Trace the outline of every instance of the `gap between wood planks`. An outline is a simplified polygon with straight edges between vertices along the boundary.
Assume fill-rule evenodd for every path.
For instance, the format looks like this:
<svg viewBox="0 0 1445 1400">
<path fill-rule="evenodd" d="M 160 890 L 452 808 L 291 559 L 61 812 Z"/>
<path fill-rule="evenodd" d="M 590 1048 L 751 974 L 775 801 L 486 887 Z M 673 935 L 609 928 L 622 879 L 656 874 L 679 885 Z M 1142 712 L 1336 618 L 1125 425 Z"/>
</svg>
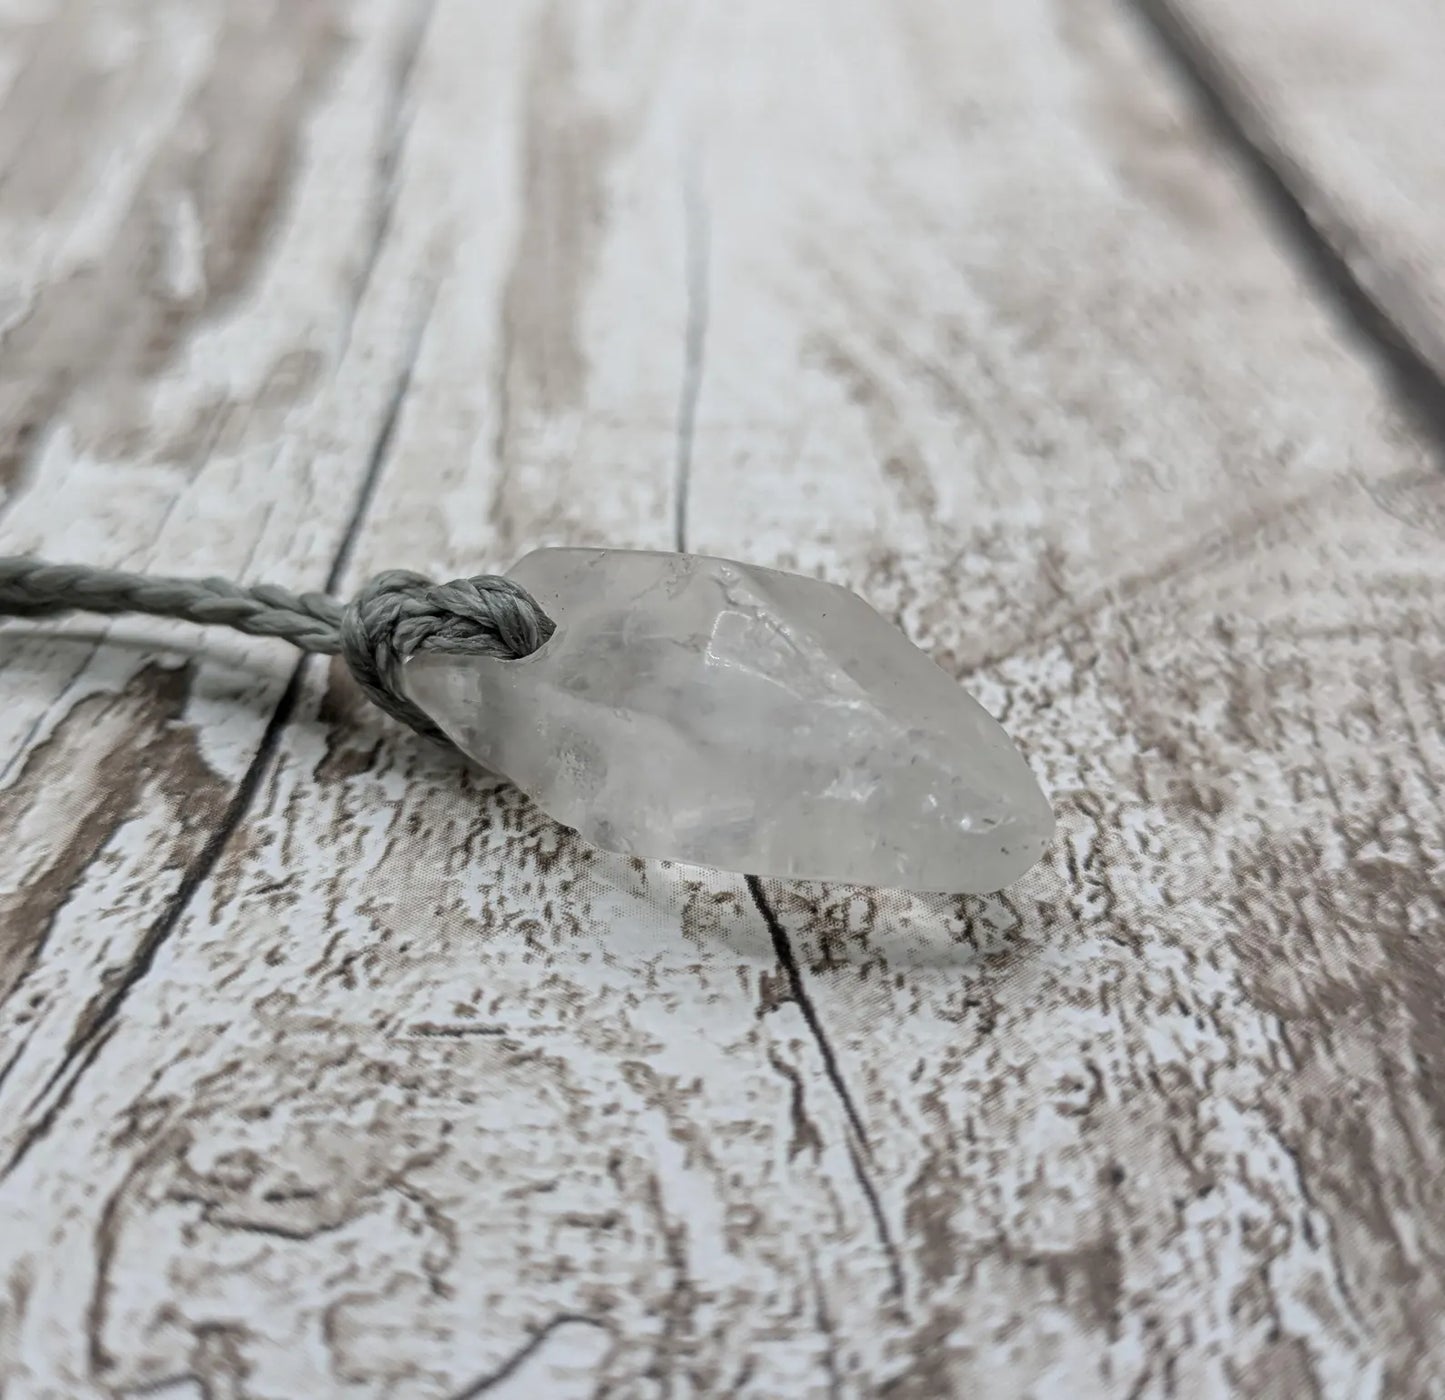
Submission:
<svg viewBox="0 0 1445 1400">
<path fill-rule="evenodd" d="M 149 926 L 119 978 L 87 1007 L 59 1062 L 30 1106 L 34 1108 L 58 1087 L 55 1098 L 22 1137 L 0 1173 L 0 1180 L 8 1176 L 49 1132 L 113 1032 L 120 1009 L 136 985 L 144 979 L 246 815 L 280 747 L 281 738 L 298 705 L 308 657 L 303 655 L 295 664 L 252 757 L 215 829 L 210 833 L 161 914 Z M 435 0 L 427 0 L 417 10 L 398 55 L 389 92 L 386 136 L 375 163 L 375 208 L 367 255 L 354 285 L 343 341 L 343 352 L 389 233 L 396 197 L 396 172 L 405 136 L 407 104 L 423 43 L 434 12 Z M 402 363 L 324 585 L 326 592 L 336 593 L 350 563 L 386 464 L 438 289 L 434 281 L 423 289 Z"/>
<path fill-rule="evenodd" d="M 751 897 L 769 933 L 778 962 L 787 980 L 791 995 L 810 1032 L 820 1055 L 828 1081 L 844 1110 L 855 1141 L 849 1144 L 849 1158 L 858 1184 L 868 1204 L 888 1264 L 891 1295 L 900 1302 L 905 1291 L 900 1257 L 866 1161 L 872 1153 L 863 1122 L 840 1070 L 834 1050 L 808 991 L 788 934 L 766 897 L 759 876 L 747 875 L 745 881 Z"/>
<path fill-rule="evenodd" d="M 61 1058 L 32 1103 L 32 1109 L 54 1090 L 55 1098 L 23 1136 L 0 1174 L 7 1177 L 48 1133 L 109 1038 L 125 1000 L 150 971 L 162 946 L 169 939 L 244 819 L 279 750 L 281 739 L 297 708 L 309 655 L 303 655 L 296 663 L 252 757 L 221 819 L 184 875 L 164 910 L 147 929 L 118 979 L 87 1007 Z M 410 389 L 425 332 L 435 302 L 436 288 L 432 283 L 423 293 L 404 357 L 325 582 L 326 592 L 336 593 L 346 572 L 390 452 L 403 405 Z"/>
<path fill-rule="evenodd" d="M 701 390 L 710 304 L 710 214 L 702 185 L 701 156 L 695 143 L 689 151 L 683 198 L 686 315 L 683 374 L 678 405 L 674 479 L 674 548 L 681 553 L 687 550 L 687 517 L 697 409 Z"/>
<path fill-rule="evenodd" d="M 1202 121 L 1239 160 L 1251 189 L 1275 233 L 1294 255 L 1321 300 L 1333 311 L 1340 329 L 1377 364 L 1391 393 L 1432 447 L 1438 465 L 1445 469 L 1445 381 L 1351 268 L 1349 261 L 1312 220 L 1306 204 L 1312 182 L 1309 176 L 1259 130 L 1262 122 L 1238 79 L 1231 74 L 1227 59 L 1214 52 L 1182 12 L 1177 0 L 1121 0 L 1193 102 Z"/>
</svg>

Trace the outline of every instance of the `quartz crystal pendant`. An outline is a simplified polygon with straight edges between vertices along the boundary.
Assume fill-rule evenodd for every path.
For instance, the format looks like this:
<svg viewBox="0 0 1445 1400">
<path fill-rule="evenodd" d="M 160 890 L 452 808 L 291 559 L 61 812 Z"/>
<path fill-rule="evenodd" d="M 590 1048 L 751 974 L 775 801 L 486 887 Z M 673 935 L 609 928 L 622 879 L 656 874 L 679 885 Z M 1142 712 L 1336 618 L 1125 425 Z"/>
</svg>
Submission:
<svg viewBox="0 0 1445 1400">
<path fill-rule="evenodd" d="M 988 892 L 1015 880 L 1040 856 L 1054 833 L 1052 810 L 1024 759 L 995 719 L 860 597 L 840 587 L 797 575 L 695 555 L 598 549 L 544 549 L 525 556 L 510 573 L 556 621 L 557 631 L 540 650 L 518 661 L 421 653 L 405 665 L 407 693 L 469 756 L 513 782 L 548 814 L 604 850 L 768 876 L 808 878 L 927 891 Z"/>
</svg>

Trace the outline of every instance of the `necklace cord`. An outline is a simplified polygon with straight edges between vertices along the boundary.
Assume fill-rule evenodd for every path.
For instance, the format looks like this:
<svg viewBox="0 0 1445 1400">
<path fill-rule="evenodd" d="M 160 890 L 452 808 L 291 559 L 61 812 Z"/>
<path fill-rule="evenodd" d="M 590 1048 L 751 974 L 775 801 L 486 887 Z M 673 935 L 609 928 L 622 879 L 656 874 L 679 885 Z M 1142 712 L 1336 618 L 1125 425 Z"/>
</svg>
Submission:
<svg viewBox="0 0 1445 1400">
<path fill-rule="evenodd" d="M 424 736 L 447 745 L 451 740 L 405 695 L 401 682 L 405 661 L 422 652 L 518 659 L 539 649 L 555 631 L 555 624 L 525 589 L 501 575 L 482 575 L 438 584 L 417 573 L 396 569 L 376 575 L 348 604 L 318 592 L 298 593 L 270 584 L 242 585 L 223 578 L 184 579 L 44 561 L 27 556 L 0 557 L 0 617 L 43 617 L 78 611 L 106 615 L 149 614 L 283 639 L 306 652 L 342 656 L 359 686 L 380 709 Z"/>
</svg>

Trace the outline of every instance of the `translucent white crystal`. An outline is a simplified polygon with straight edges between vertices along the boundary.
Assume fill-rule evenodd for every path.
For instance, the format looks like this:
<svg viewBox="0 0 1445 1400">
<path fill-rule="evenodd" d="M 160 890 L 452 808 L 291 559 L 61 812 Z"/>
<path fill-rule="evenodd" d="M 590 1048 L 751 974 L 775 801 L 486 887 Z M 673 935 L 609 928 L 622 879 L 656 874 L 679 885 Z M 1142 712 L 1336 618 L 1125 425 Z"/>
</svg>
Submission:
<svg viewBox="0 0 1445 1400">
<path fill-rule="evenodd" d="M 547 549 L 527 555 L 510 573 L 557 622 L 557 632 L 539 651 L 519 661 L 420 654 L 405 667 L 405 689 L 465 753 L 514 782 L 550 815 L 605 850 L 748 873 L 950 892 L 990 892 L 1014 880 L 1038 858 L 1053 835 L 1053 814 L 1027 764 L 996 721 L 868 604 L 845 589 L 808 578 L 709 557 L 619 550 Z"/>
</svg>

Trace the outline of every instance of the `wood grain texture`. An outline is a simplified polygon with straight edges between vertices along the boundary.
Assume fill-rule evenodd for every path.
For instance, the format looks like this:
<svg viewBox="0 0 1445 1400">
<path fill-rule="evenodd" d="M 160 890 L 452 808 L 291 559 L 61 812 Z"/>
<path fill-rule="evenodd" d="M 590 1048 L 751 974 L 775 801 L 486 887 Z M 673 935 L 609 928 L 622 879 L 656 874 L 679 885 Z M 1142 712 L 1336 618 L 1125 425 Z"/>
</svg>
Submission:
<svg viewBox="0 0 1445 1400">
<path fill-rule="evenodd" d="M 409 279 L 371 289 L 372 253 L 390 194 L 387 161 L 398 104 L 378 101 L 407 52 L 415 22 L 399 7 L 350 8 L 345 19 L 318 8 L 192 6 L 32 7 L 10 37 L 18 70 L 5 100 L 8 127 L 47 131 L 68 119 L 87 123 L 73 162 L 54 154 L 28 177 L 31 145 L 16 144 L 21 200 L 4 226 L 25 273 L 6 288 L 14 303 L 3 349 L 12 433 L 4 526 L 6 550 L 106 560 L 174 572 L 221 572 L 315 586 L 346 548 L 408 349 L 398 330 L 419 318 L 424 291 Z M 291 658 L 227 637 L 201 655 L 154 652 L 181 629 L 135 632 L 81 621 L 64 629 L 16 627 L 6 632 L 7 840 L 1 881 L 14 907 L 6 958 L 0 1110 L 5 1153 L 14 1152 L 112 1025 L 115 1011 L 171 930 L 255 784 L 285 707 Z M 32 214 L 42 202 L 67 216 L 48 231 Z M 276 65 L 257 78 L 248 71 L 275 48 Z M 47 63 L 81 69 L 37 82 Z"/>
<path fill-rule="evenodd" d="M 5 628 L 0 953 L 0 1360 L 14 1396 L 1429 1396 L 1445 1385 L 1441 934 L 1445 934 L 1445 571 L 1428 448 L 1311 288 L 1130 13 L 1100 1 L 960 7 L 933 0 L 653 8 L 616 3 L 283 5 L 42 5 L 6 8 L 0 219 L 28 341 L 3 341 L 10 476 L 4 547 L 350 589 L 380 566 L 472 573 L 544 542 L 691 547 L 819 573 L 862 590 L 1008 723 L 1054 796 L 1062 831 L 1050 858 L 1003 896 L 949 899 L 741 878 L 591 852 L 514 792 L 390 726 L 333 665 L 300 668 L 273 645 L 136 624 Z"/>
</svg>

